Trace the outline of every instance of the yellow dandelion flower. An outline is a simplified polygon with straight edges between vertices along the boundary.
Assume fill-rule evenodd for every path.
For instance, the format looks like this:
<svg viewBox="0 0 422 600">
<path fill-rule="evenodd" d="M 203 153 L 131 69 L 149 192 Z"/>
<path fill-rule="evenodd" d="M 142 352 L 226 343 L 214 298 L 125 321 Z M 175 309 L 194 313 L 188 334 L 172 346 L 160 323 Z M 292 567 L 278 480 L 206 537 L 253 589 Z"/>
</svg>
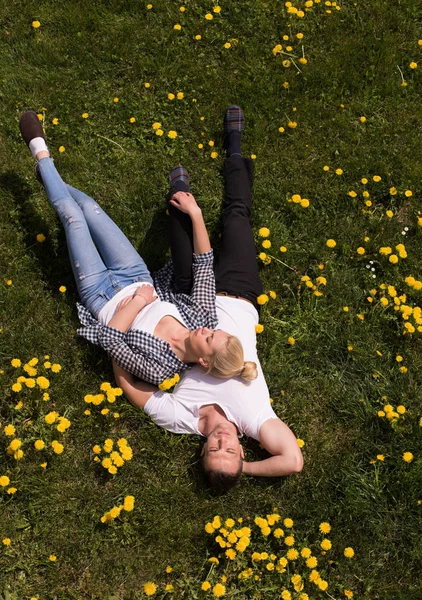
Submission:
<svg viewBox="0 0 422 600">
<path fill-rule="evenodd" d="M 226 590 L 225 586 L 219 583 L 218 583 L 213 587 L 212 591 L 214 596 L 217 597 L 221 597 L 225 595 Z"/>
<path fill-rule="evenodd" d="M 332 548 L 332 544 L 330 540 L 326 538 L 325 538 L 321 541 L 320 545 L 323 550 L 326 551 L 330 550 Z"/>
<path fill-rule="evenodd" d="M 144 594 L 145 592 L 146 596 L 150 596 L 154 595 L 157 590 L 157 586 L 155 583 L 151 582 L 147 582 L 144 586 Z"/>
</svg>

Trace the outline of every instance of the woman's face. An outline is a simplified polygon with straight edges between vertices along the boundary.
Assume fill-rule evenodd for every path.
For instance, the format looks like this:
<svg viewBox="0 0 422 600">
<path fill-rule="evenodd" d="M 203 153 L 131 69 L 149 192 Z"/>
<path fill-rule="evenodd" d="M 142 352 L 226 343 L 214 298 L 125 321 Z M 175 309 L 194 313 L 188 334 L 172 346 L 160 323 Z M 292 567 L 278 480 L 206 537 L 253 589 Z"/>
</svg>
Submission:
<svg viewBox="0 0 422 600">
<path fill-rule="evenodd" d="M 200 364 L 206 368 L 209 366 L 209 359 L 215 354 L 224 349 L 230 336 L 228 333 L 221 330 L 215 330 L 203 327 L 190 332 L 190 343 L 193 351 L 199 360 Z"/>
</svg>

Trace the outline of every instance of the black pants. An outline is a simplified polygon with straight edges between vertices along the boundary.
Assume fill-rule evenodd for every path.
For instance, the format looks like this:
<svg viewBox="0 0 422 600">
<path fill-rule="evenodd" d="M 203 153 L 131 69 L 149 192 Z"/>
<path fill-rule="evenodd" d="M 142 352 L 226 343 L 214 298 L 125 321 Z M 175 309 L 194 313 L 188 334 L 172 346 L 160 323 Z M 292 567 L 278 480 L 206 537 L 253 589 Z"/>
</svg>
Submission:
<svg viewBox="0 0 422 600">
<path fill-rule="evenodd" d="M 224 168 L 225 195 L 223 204 L 221 245 L 218 259 L 215 266 L 216 292 L 248 299 L 258 309 L 256 299 L 264 290 L 259 276 L 254 239 L 250 221 L 252 203 L 253 161 L 236 155 L 225 160 Z M 175 287 L 177 292 L 190 293 L 192 285 L 192 265 L 193 243 L 192 226 L 190 217 L 169 204 L 170 224 L 170 243 L 175 272 Z"/>
</svg>

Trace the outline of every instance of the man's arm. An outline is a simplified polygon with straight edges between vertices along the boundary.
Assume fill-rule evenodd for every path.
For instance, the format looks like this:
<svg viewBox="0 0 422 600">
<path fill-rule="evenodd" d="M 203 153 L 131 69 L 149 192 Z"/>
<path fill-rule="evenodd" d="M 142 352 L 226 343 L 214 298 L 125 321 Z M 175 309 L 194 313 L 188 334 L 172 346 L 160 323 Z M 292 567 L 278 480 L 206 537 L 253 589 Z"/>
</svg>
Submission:
<svg viewBox="0 0 422 600">
<path fill-rule="evenodd" d="M 130 373 L 123 369 L 113 360 L 112 362 L 116 383 L 123 391 L 131 403 L 138 408 L 143 408 L 149 399 L 157 390 L 155 386 L 137 379 Z"/>
<path fill-rule="evenodd" d="M 300 472 L 303 466 L 303 458 L 296 438 L 288 426 L 279 419 L 269 419 L 261 426 L 260 433 L 260 442 L 264 447 L 272 456 L 271 457 L 260 461 L 248 462 L 243 462 L 243 473 L 249 475 L 271 477 L 278 477 Z"/>
</svg>

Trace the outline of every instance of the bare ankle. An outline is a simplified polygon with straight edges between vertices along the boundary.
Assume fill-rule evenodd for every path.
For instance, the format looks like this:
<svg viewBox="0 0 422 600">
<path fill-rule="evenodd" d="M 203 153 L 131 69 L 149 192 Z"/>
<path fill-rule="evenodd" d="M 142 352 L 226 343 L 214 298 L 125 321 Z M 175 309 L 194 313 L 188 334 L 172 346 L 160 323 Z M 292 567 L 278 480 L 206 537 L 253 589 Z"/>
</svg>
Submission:
<svg viewBox="0 0 422 600">
<path fill-rule="evenodd" d="M 38 162 L 40 160 L 43 158 L 51 157 L 50 156 L 50 154 L 48 150 L 42 150 L 36 154 L 36 158 Z"/>
</svg>

